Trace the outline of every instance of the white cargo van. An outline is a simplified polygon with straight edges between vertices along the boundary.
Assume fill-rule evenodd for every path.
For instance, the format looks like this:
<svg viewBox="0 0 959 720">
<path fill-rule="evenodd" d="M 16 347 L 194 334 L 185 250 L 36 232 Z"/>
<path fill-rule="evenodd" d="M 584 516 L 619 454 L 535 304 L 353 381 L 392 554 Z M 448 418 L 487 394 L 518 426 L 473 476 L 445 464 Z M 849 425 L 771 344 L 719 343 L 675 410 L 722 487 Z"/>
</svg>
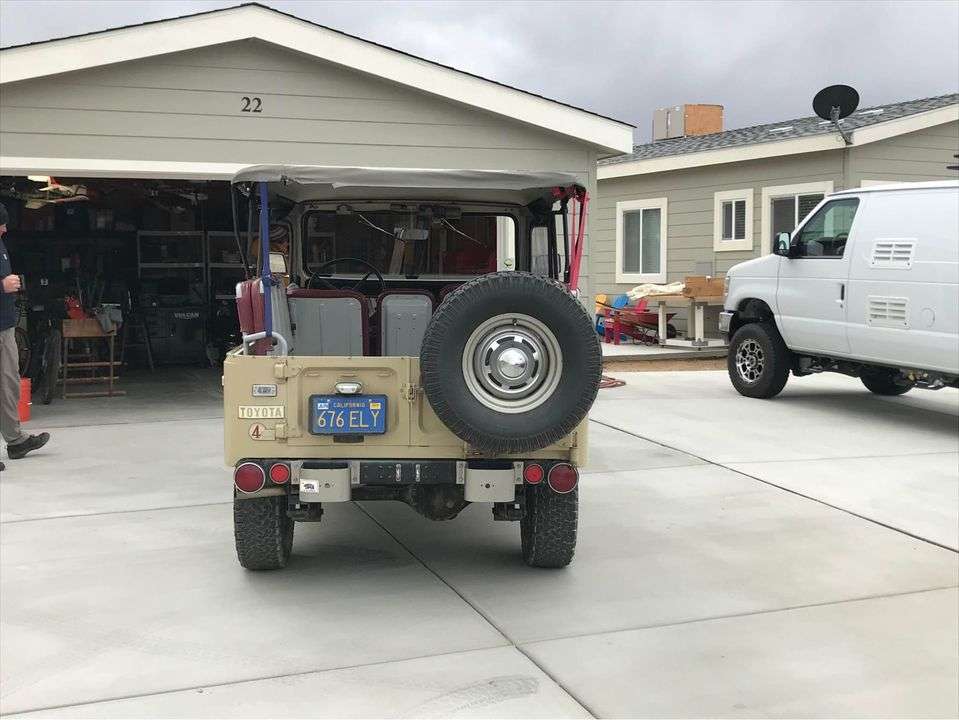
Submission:
<svg viewBox="0 0 959 720">
<path fill-rule="evenodd" d="M 883 395 L 899 395 L 916 386 L 931 389 L 959 386 L 959 181 L 940 181 L 889 185 L 837 192 L 826 196 L 791 235 L 782 232 L 774 241 L 773 254 L 738 264 L 728 272 L 725 307 L 719 325 L 730 337 L 728 372 L 733 385 L 743 396 L 772 398 L 782 390 L 791 371 L 796 377 L 830 370 L 859 378 L 870 391 Z"/>
</svg>

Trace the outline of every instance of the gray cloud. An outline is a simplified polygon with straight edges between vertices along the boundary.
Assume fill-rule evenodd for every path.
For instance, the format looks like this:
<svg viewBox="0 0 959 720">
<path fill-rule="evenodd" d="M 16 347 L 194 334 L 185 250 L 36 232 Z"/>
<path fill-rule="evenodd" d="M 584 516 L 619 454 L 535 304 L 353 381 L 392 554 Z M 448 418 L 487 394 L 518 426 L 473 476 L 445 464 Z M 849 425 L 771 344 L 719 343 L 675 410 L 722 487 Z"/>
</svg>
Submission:
<svg viewBox="0 0 959 720">
<path fill-rule="evenodd" d="M 739 127 L 809 115 L 812 94 L 825 85 L 841 82 L 857 87 L 865 106 L 956 91 L 959 86 L 959 3 L 954 0 L 791 2 L 778 1 L 570 2 L 515 0 L 511 2 L 397 2 L 302 0 L 265 0 L 277 9 L 427 58 L 636 124 L 638 141 L 648 138 L 652 111 L 657 107 L 686 102 L 720 103 L 726 107 L 726 127 Z M 217 0 L 53 0 L 4 0 L 0 5 L 0 44 L 5 46 L 235 5 Z"/>
</svg>

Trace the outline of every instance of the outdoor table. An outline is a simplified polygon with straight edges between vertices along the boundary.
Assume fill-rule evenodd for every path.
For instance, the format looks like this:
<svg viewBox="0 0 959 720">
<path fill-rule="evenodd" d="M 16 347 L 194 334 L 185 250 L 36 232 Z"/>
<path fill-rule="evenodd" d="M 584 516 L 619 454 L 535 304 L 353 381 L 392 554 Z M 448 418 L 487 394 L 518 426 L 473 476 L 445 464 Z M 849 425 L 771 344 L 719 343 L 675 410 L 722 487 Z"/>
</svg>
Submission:
<svg viewBox="0 0 959 720">
<path fill-rule="evenodd" d="M 692 297 L 680 294 L 670 295 L 646 296 L 650 308 L 655 309 L 658 315 L 658 332 L 660 345 L 666 345 L 667 319 L 666 306 L 681 307 L 689 308 L 687 337 L 693 338 L 691 343 L 693 347 L 707 347 L 711 344 L 705 339 L 704 320 L 704 311 L 707 306 L 724 306 L 724 296 L 710 296 Z"/>
</svg>

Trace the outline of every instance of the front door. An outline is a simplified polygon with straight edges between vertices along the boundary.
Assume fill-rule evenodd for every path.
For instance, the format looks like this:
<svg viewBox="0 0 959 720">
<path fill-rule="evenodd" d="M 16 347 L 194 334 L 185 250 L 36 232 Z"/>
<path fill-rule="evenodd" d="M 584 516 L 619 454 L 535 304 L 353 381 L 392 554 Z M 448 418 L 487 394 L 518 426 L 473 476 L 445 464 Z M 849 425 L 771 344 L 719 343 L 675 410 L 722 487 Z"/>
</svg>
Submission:
<svg viewBox="0 0 959 720">
<path fill-rule="evenodd" d="M 781 262 L 777 296 L 778 314 L 784 338 L 791 349 L 833 355 L 849 355 L 849 344 L 846 328 L 846 287 L 848 280 L 852 244 L 848 242 L 859 201 L 857 198 L 840 198 L 823 203 L 793 235 L 791 256 Z"/>
</svg>

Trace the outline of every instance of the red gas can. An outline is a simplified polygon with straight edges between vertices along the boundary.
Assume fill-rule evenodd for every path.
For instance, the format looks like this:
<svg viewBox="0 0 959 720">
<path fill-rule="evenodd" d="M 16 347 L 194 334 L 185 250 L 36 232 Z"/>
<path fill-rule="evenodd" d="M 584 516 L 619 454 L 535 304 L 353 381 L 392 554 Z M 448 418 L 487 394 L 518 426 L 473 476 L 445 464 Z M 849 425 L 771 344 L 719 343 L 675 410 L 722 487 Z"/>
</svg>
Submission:
<svg viewBox="0 0 959 720">
<path fill-rule="evenodd" d="M 20 422 L 26 422 L 30 420 L 31 392 L 31 380 L 28 378 L 21 378 L 20 383 L 20 396 L 18 406 L 19 418 Z"/>
</svg>

